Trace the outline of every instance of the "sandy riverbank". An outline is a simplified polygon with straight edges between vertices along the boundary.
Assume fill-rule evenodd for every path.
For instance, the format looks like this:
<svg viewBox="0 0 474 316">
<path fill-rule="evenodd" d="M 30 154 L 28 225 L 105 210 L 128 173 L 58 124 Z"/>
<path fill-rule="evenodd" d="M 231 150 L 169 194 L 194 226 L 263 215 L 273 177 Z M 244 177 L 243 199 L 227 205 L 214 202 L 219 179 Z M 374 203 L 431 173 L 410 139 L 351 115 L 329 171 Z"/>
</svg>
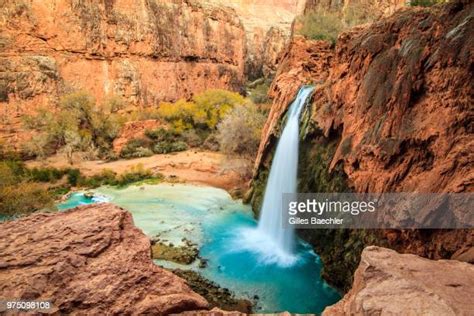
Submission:
<svg viewBox="0 0 474 316">
<path fill-rule="evenodd" d="M 120 160 L 108 162 L 99 160 L 87 161 L 77 161 L 73 166 L 69 165 L 63 155 L 58 155 L 50 157 L 43 161 L 33 161 L 27 162 L 27 167 L 43 167 L 47 166 L 59 168 L 67 167 L 71 167 L 80 169 L 82 173 L 89 176 L 100 173 L 104 169 L 109 169 L 119 174 L 126 172 L 131 167 L 138 164 L 142 164 L 144 168 L 159 172 L 168 178 L 172 178 L 189 183 L 209 185 L 227 190 L 240 189 L 245 189 L 247 180 L 241 174 L 239 170 L 245 162 L 241 159 L 237 158 L 230 159 L 220 153 L 205 151 L 199 151 L 190 150 L 171 154 L 161 154 L 148 157 L 126 160 Z"/>
</svg>

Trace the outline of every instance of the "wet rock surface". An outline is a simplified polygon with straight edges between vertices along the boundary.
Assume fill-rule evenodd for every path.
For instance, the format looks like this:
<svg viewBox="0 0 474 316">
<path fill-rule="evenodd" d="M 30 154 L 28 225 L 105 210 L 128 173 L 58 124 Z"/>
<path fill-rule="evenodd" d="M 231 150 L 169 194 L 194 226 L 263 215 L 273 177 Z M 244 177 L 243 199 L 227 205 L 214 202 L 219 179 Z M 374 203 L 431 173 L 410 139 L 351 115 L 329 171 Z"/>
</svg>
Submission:
<svg viewBox="0 0 474 316">
<path fill-rule="evenodd" d="M 9 299 L 36 300 L 50 300 L 54 306 L 53 311 L 62 314 L 151 314 L 160 315 L 185 311 L 206 309 L 209 305 L 204 298 L 191 290 L 181 278 L 155 265 L 150 258 L 150 241 L 141 231 L 134 226 L 130 213 L 110 204 L 95 204 L 97 205 L 79 207 L 63 213 L 47 214 L 36 214 L 17 220 L 0 224 L 0 297 Z"/>
<path fill-rule="evenodd" d="M 226 311 L 230 311 L 242 313 L 251 313 L 253 304 L 250 300 L 236 298 L 227 288 L 223 288 L 211 281 L 203 277 L 196 271 L 175 269 L 172 272 L 185 280 L 190 287 L 196 292 L 208 300 L 211 307 L 218 308 Z M 212 311 L 207 311 L 207 313 L 212 313 Z"/>
<path fill-rule="evenodd" d="M 161 241 L 157 241 L 151 246 L 152 254 L 152 258 L 155 259 L 171 261 L 182 264 L 190 264 L 194 262 L 198 258 L 199 250 L 196 245 L 186 240 L 184 245 L 180 246 L 176 246 L 171 243 L 166 243 Z"/>
<path fill-rule="evenodd" d="M 418 315 L 422 313 L 428 315 L 470 315 L 474 309 L 474 304 L 471 298 L 474 296 L 474 289 L 472 285 L 474 281 L 474 266 L 470 264 L 453 260 L 445 260 L 433 261 L 409 254 L 401 254 L 389 249 L 378 247 L 367 247 L 363 252 L 359 266 L 356 271 L 352 288 L 341 301 L 334 305 L 325 309 L 323 316 L 338 315 Z"/>
</svg>

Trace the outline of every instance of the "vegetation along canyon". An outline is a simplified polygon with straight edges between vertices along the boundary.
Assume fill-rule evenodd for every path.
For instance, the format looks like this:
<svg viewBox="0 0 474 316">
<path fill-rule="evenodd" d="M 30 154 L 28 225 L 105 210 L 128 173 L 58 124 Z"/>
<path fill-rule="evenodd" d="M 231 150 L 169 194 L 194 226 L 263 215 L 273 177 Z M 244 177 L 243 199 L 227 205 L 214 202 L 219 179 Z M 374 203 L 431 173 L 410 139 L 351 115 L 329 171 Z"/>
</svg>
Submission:
<svg viewBox="0 0 474 316">
<path fill-rule="evenodd" d="M 465 0 L 0 0 L 0 315 L 244 315 L 248 314 L 377 315 L 474 315 L 474 2 Z"/>
</svg>

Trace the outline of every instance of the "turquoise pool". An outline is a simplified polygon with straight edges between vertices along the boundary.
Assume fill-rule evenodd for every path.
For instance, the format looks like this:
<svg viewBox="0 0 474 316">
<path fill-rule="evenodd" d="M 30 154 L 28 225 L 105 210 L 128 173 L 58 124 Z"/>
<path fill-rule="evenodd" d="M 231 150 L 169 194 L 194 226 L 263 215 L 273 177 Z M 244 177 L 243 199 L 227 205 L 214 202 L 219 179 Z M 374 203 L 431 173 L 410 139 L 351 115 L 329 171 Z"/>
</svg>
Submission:
<svg viewBox="0 0 474 316">
<path fill-rule="evenodd" d="M 217 188 L 180 184 L 158 184 L 160 185 L 131 186 L 124 189 L 118 189 L 105 187 L 94 190 L 98 197 L 94 200 L 88 199 L 80 192 L 72 194 L 68 200 L 58 205 L 61 211 L 82 204 L 109 201 L 132 212 L 135 224 L 151 237 L 159 234 L 160 238 L 179 245 L 184 237 L 200 245 L 200 256 L 208 260 L 207 268 L 199 268 L 197 264 L 187 266 L 156 260 L 157 264 L 172 268 L 176 267 L 195 270 L 205 277 L 234 292 L 237 297 L 243 297 L 252 300 L 257 296 L 255 312 L 275 312 L 288 311 L 292 313 L 321 313 L 326 306 L 336 303 L 341 296 L 320 278 L 321 261 L 308 245 L 299 240 L 296 255 L 298 259 L 294 265 L 286 267 L 266 262 L 261 258 L 261 254 L 250 252 L 244 245 L 257 223 L 252 215 L 251 209 L 239 201 L 234 201 L 226 191 Z"/>
</svg>

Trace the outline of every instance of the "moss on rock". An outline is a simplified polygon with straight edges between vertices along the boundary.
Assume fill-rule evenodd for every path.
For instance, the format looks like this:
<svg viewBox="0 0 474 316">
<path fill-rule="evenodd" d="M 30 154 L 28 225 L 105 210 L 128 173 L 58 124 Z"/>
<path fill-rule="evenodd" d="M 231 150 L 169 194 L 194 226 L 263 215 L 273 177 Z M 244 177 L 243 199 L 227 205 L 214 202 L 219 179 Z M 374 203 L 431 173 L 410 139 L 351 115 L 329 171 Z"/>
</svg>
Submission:
<svg viewBox="0 0 474 316">
<path fill-rule="evenodd" d="M 171 261 L 182 264 L 190 264 L 195 261 L 198 256 L 199 252 L 198 248 L 194 244 L 188 243 L 184 246 L 175 246 L 172 244 L 166 244 L 162 242 L 156 242 L 151 246 L 152 254 L 152 258 L 155 259 L 166 260 Z"/>
<path fill-rule="evenodd" d="M 263 168 L 259 170 L 257 175 L 254 179 L 252 183 L 252 196 L 250 200 L 251 205 L 254 213 L 256 217 L 258 217 L 263 202 L 263 198 L 265 193 L 265 189 L 267 181 L 269 175 L 269 171 L 267 168 Z"/>
<path fill-rule="evenodd" d="M 196 292 L 204 297 L 209 303 L 211 308 L 217 307 L 224 310 L 231 311 L 236 311 L 244 313 L 251 313 L 253 304 L 250 300 L 237 298 L 227 288 L 223 288 L 211 281 L 203 277 L 198 273 L 194 271 L 188 270 L 174 269 L 172 272 L 182 278 L 185 279 L 189 286 Z"/>
</svg>

